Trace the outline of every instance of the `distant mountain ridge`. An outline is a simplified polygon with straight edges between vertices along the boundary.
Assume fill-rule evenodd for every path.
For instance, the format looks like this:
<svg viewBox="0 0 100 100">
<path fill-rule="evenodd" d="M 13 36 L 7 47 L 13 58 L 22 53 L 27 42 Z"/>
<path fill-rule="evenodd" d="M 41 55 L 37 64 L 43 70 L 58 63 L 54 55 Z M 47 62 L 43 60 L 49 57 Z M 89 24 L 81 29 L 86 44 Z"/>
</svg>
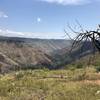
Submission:
<svg viewBox="0 0 100 100">
<path fill-rule="evenodd" d="M 29 45 L 33 47 L 37 47 L 42 50 L 45 50 L 47 52 L 52 52 L 52 50 L 59 50 L 66 47 L 67 45 L 67 47 L 70 46 L 70 40 L 60 39 L 46 39 L 32 38 L 23 38 L 19 37 L 21 38 L 17 37 L 8 37 L 0 36 L 0 42 L 15 43 L 23 44 L 22 43 Z"/>
<path fill-rule="evenodd" d="M 56 69 L 61 68 L 65 65 L 70 63 L 87 55 L 92 53 L 93 51 L 92 45 L 91 47 L 90 44 L 92 43 L 88 42 L 84 42 L 84 46 L 82 46 L 82 45 L 72 50 L 72 51 L 70 54 L 69 51 L 71 50 L 71 46 L 73 41 L 72 40 L 56 39 L 37 39 L 27 38 L 9 37 L 0 37 L 0 69 L 2 73 L 4 72 L 8 72 L 10 70 L 27 69 L 31 68 L 32 69 L 37 68 L 41 68 L 46 67 L 50 69 Z"/>
<path fill-rule="evenodd" d="M 26 38 L 10 37 L 0 37 L 0 66 L 1 66 L 0 68 L 2 72 L 4 72 L 10 70 L 10 69 L 13 70 L 20 68 L 26 69 L 29 68 L 37 68 L 48 66 L 46 67 L 52 68 L 55 62 L 54 61 L 54 57 L 53 57 L 55 53 L 53 52 L 56 52 L 63 49 L 63 48 L 70 47 L 71 43 L 70 44 L 70 40 L 56 39 L 38 39 Z"/>
</svg>

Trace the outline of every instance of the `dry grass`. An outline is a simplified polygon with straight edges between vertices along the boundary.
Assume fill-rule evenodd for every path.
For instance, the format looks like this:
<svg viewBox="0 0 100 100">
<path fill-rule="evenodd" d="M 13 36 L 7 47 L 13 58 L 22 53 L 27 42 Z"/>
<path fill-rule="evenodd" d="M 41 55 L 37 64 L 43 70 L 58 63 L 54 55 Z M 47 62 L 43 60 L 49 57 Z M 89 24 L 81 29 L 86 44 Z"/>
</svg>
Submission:
<svg viewBox="0 0 100 100">
<path fill-rule="evenodd" d="M 99 100 L 100 98 L 100 88 L 99 79 L 100 75 L 97 73 L 96 73 L 94 69 L 90 68 L 86 69 L 77 69 L 73 71 L 71 70 L 55 70 L 51 71 L 47 70 L 29 70 L 25 71 L 13 72 L 8 74 L 2 75 L 0 75 L 0 100 Z"/>
</svg>

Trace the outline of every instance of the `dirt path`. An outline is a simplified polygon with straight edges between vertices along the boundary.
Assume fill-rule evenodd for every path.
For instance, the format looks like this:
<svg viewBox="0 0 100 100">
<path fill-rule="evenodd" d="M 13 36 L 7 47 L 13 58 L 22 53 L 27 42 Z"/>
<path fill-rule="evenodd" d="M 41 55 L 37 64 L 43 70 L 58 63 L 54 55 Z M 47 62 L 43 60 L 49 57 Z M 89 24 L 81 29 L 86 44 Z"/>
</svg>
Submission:
<svg viewBox="0 0 100 100">
<path fill-rule="evenodd" d="M 35 78 L 44 80 L 47 79 L 63 79 L 61 80 L 65 79 L 66 81 L 67 77 L 68 76 L 55 75 L 54 76 L 42 77 L 35 77 Z M 95 80 L 91 80 L 85 79 L 87 80 L 75 81 L 76 82 L 80 82 L 84 83 L 95 84 L 100 85 L 100 79 Z"/>
<path fill-rule="evenodd" d="M 92 84 L 95 84 L 100 85 L 100 80 L 85 80 L 81 82 Z"/>
</svg>

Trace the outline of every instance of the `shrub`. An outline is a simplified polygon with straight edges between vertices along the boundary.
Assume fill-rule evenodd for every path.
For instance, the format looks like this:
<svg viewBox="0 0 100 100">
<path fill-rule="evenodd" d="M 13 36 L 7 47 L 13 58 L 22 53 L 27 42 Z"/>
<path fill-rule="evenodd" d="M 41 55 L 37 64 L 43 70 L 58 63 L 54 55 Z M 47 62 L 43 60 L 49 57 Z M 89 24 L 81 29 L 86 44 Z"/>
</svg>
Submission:
<svg viewBox="0 0 100 100">
<path fill-rule="evenodd" d="M 100 72 L 100 66 L 97 66 L 96 69 L 97 72 Z"/>
</svg>

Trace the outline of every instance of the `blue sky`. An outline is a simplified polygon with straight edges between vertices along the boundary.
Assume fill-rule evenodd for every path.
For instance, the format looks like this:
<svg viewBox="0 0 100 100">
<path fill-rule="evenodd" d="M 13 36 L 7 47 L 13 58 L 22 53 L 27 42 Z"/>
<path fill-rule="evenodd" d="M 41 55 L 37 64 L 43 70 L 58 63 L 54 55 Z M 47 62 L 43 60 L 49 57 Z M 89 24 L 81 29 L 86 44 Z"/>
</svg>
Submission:
<svg viewBox="0 0 100 100">
<path fill-rule="evenodd" d="M 0 0 L 0 35 L 15 36 L 29 37 L 38 38 L 64 38 L 64 30 L 65 28 L 68 32 L 71 30 L 68 30 L 67 23 L 70 23 L 73 28 L 76 24 L 76 20 L 75 22 L 76 18 L 82 25 L 84 29 L 94 29 L 99 23 L 100 25 L 100 0 Z"/>
</svg>

